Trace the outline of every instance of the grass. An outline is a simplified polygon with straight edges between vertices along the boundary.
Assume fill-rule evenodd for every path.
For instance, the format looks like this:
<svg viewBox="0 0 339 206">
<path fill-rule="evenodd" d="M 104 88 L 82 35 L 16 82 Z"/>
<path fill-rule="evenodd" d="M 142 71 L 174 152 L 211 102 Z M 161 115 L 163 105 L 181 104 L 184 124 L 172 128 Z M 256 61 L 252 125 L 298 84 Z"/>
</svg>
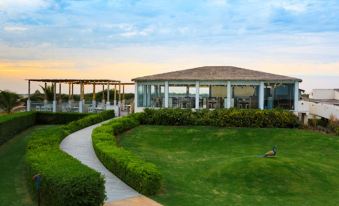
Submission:
<svg viewBox="0 0 339 206">
<path fill-rule="evenodd" d="M 163 189 L 162 193 L 151 198 L 165 205 L 173 206 L 182 205 L 186 206 L 231 205 L 273 205 L 277 206 L 294 205 L 305 205 L 309 206 L 324 205 L 330 206 L 339 205 L 339 137 L 332 136 L 310 131 L 294 129 L 217 128 L 213 127 L 187 126 L 183 127 L 163 126 L 140 126 L 121 135 L 121 145 L 137 154 L 142 158 L 155 164 L 159 167 L 164 179 Z M 274 144 L 278 146 L 278 155 L 274 158 L 259 158 L 258 156 L 271 149 Z"/>
<path fill-rule="evenodd" d="M 0 147 L 0 163 L 1 167 L 0 172 L 0 205 L 13 206 L 31 206 L 36 205 L 30 197 L 26 183 L 24 172 L 24 157 L 26 145 L 30 137 L 36 132 L 43 129 L 50 128 L 56 126 L 35 126 L 20 133 L 6 143 Z"/>
</svg>

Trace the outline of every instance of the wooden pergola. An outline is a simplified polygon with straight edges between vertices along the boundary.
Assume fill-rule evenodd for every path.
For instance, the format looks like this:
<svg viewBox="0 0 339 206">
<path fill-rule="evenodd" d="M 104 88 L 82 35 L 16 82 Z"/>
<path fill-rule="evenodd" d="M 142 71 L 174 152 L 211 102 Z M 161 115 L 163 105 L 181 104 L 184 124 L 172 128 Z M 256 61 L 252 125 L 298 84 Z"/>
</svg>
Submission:
<svg viewBox="0 0 339 206">
<path fill-rule="evenodd" d="M 57 104 L 57 84 L 59 84 L 59 99 L 61 102 L 61 84 L 68 84 L 69 105 L 73 101 L 74 85 L 80 85 L 80 95 L 79 108 L 79 112 L 83 113 L 84 97 L 84 91 L 85 85 L 92 85 L 92 106 L 95 107 L 96 105 L 96 86 L 98 85 L 102 86 L 102 93 L 103 91 L 102 99 L 102 103 L 106 105 L 106 109 L 113 109 L 120 108 L 121 105 L 124 105 L 125 97 L 125 86 L 130 85 L 134 85 L 134 83 L 124 83 L 118 80 L 102 79 L 26 79 L 28 82 L 28 94 L 27 107 L 27 111 L 31 111 L 31 102 L 30 98 L 31 92 L 31 82 L 40 82 L 44 83 L 46 89 L 48 83 L 52 84 L 54 90 L 53 103 L 53 112 L 56 112 Z M 112 106 L 110 100 L 110 86 L 114 86 L 114 101 Z M 104 93 L 105 87 L 106 86 L 107 92 L 106 99 L 105 103 L 105 97 Z M 45 103 L 48 101 L 45 97 Z"/>
</svg>

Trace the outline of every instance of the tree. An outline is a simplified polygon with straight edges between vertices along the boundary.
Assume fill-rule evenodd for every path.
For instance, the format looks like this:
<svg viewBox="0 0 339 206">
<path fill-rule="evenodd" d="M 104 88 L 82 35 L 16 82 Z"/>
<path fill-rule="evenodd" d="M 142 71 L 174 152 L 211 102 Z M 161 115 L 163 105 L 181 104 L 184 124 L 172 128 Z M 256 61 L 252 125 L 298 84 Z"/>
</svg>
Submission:
<svg viewBox="0 0 339 206">
<path fill-rule="evenodd" d="M 20 102 L 20 95 L 17 94 L 13 92 L 7 91 L 0 91 L 0 108 L 6 112 L 6 113 L 10 113 L 14 107 L 18 105 Z"/>
<path fill-rule="evenodd" d="M 46 88 L 40 85 L 40 86 L 44 93 L 47 100 L 49 101 L 53 101 L 54 97 L 54 87 L 52 86 L 47 86 Z"/>
</svg>

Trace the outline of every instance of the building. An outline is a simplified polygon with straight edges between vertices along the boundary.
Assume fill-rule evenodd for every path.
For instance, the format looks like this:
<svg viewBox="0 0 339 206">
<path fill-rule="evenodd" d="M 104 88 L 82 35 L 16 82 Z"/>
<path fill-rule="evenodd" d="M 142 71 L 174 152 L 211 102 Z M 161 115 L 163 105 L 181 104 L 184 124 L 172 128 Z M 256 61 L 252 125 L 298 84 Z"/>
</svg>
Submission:
<svg viewBox="0 0 339 206">
<path fill-rule="evenodd" d="M 252 108 L 267 109 L 280 108 L 289 110 L 298 111 L 299 89 L 299 83 L 303 80 L 296 78 L 229 66 L 205 66 L 196 68 L 177 71 L 141 77 L 132 79 L 135 83 L 135 111 L 139 112 L 146 108 L 180 108 L 203 109 L 230 108 L 234 107 L 239 108 Z"/>
<path fill-rule="evenodd" d="M 314 102 L 319 103 L 329 104 L 339 106 L 339 89 L 313 89 L 310 95 L 310 101 Z"/>
</svg>

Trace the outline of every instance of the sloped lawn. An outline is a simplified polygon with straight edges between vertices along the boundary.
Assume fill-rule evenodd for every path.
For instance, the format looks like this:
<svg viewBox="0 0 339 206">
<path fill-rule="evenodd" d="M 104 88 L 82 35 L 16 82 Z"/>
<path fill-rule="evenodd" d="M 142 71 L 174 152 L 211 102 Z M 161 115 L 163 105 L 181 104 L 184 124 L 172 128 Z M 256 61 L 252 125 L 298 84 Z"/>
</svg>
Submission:
<svg viewBox="0 0 339 206">
<path fill-rule="evenodd" d="M 55 128 L 58 126 L 35 126 L 24 131 L 20 133 L 10 140 L 4 144 L 0 146 L 0 205 L 13 206 L 32 206 L 38 204 L 33 202 L 29 193 L 28 186 L 25 179 L 25 170 L 24 161 L 27 142 L 31 138 L 33 134 L 42 130 L 50 129 L 50 130 Z"/>
<path fill-rule="evenodd" d="M 236 128 L 232 129 L 224 128 L 189 126 L 182 127 L 162 126 L 140 126 L 120 136 L 122 146 L 132 151 L 144 159 L 157 165 L 162 173 L 164 181 L 162 193 L 151 198 L 165 205 L 174 206 L 241 205 L 311 205 L 339 205 L 339 137 L 327 135 L 316 132 L 294 129 L 258 129 Z M 274 158 L 259 158 L 260 155 L 271 149 L 274 144 L 278 146 L 278 156 Z"/>
</svg>

